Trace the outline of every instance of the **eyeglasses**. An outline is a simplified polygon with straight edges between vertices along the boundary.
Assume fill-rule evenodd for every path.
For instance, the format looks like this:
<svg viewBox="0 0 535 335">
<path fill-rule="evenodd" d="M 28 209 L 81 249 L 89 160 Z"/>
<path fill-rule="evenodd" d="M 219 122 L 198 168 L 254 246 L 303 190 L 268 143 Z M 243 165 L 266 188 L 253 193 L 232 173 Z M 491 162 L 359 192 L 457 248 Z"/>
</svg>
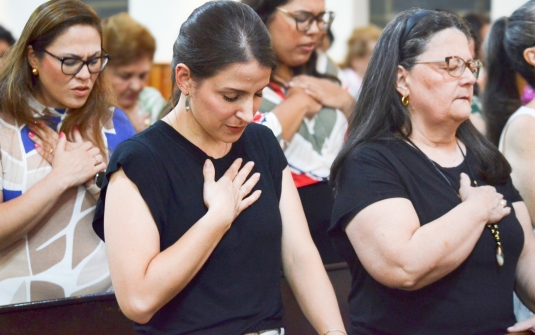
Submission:
<svg viewBox="0 0 535 335">
<path fill-rule="evenodd" d="M 445 62 L 447 71 L 452 77 L 458 78 L 462 76 L 467 66 L 477 80 L 482 64 L 480 60 L 476 60 L 466 61 L 459 57 L 455 56 L 451 56 L 440 60 L 421 61 L 417 61 L 416 64 L 420 64 L 435 63 Z"/>
<path fill-rule="evenodd" d="M 77 57 L 59 57 L 45 50 L 42 50 L 47 54 L 61 61 L 61 69 L 64 74 L 69 75 L 75 75 L 80 72 L 84 65 L 88 65 L 87 66 L 89 73 L 94 74 L 98 73 L 104 70 L 109 60 L 109 56 L 104 49 L 102 51 L 104 55 L 90 58 L 85 62 L 81 59 Z"/>
<path fill-rule="evenodd" d="M 328 30 L 333 21 L 335 17 L 334 12 L 330 11 L 324 12 L 317 15 L 316 16 L 309 12 L 303 11 L 292 13 L 281 7 L 277 7 L 276 9 L 287 15 L 291 17 L 295 20 L 296 24 L 296 28 L 298 31 L 306 33 L 311 27 L 314 21 L 316 21 L 319 29 L 324 31 Z"/>
</svg>

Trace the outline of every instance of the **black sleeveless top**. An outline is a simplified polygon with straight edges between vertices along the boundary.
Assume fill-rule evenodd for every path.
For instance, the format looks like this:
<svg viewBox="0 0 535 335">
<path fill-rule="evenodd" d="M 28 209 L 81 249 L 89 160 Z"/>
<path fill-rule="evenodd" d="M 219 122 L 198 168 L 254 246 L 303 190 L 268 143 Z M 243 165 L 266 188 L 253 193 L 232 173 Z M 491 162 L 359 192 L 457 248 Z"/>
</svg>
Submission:
<svg viewBox="0 0 535 335">
<path fill-rule="evenodd" d="M 144 334 L 201 334 L 205 335 L 240 334 L 281 327 L 283 311 L 280 291 L 282 223 L 279 208 L 282 183 L 282 171 L 287 165 L 285 156 L 271 130 L 262 125 L 249 124 L 240 139 L 232 145 L 230 152 L 221 159 L 212 159 L 163 121 L 158 121 L 155 125 L 118 146 L 109 163 L 93 223 L 95 231 L 103 238 L 103 221 L 108 178 L 121 167 L 130 180 L 135 183 L 151 212 L 160 234 L 160 246 L 163 251 L 174 243 L 207 212 L 203 199 L 203 164 L 208 157 L 212 160 L 216 169 L 217 181 L 237 158 L 243 158 L 244 162 L 255 161 L 253 172 L 260 172 L 261 176 L 256 188 L 262 190 L 261 196 L 254 204 L 239 215 L 194 279 L 176 296 L 156 313 L 147 324 L 136 324 L 135 329 Z"/>
</svg>

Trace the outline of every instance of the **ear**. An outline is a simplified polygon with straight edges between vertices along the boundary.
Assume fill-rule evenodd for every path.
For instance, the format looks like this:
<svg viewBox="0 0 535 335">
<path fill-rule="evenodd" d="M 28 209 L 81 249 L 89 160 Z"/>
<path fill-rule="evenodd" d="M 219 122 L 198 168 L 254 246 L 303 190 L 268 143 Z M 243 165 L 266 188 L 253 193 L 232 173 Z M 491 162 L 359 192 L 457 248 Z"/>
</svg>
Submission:
<svg viewBox="0 0 535 335">
<path fill-rule="evenodd" d="M 183 63 L 179 63 L 175 68 L 175 78 L 177 87 L 181 90 L 182 94 L 184 95 L 188 92 L 190 92 L 194 87 L 193 83 L 194 84 L 189 67 Z"/>
<path fill-rule="evenodd" d="M 35 68 L 37 68 L 38 70 L 39 64 L 39 60 L 34 51 L 32 45 L 28 46 L 28 50 L 27 59 L 29 64 L 32 69 Z"/>
<path fill-rule="evenodd" d="M 528 64 L 532 65 L 530 66 L 535 66 L 535 47 L 529 47 L 531 48 L 526 48 L 523 53 L 524 58 Z"/>
<path fill-rule="evenodd" d="M 405 68 L 400 65 L 399 64 L 397 74 L 396 89 L 401 96 L 409 96 L 409 89 L 407 84 L 407 80 L 409 73 Z"/>
</svg>

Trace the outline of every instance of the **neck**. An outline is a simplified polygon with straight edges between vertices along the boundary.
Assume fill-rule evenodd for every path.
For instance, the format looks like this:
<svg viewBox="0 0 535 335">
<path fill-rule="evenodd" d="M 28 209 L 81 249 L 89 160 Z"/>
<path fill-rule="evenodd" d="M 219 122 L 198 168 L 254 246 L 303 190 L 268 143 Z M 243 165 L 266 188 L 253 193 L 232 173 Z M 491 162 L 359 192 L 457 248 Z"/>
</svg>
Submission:
<svg viewBox="0 0 535 335">
<path fill-rule="evenodd" d="M 276 80 L 281 82 L 284 84 L 286 84 L 291 81 L 294 75 L 292 68 L 284 64 L 279 64 L 275 70 L 273 76 Z"/>
<path fill-rule="evenodd" d="M 217 140 L 208 134 L 197 121 L 194 114 L 191 109 L 188 113 L 185 109 L 185 105 L 181 96 L 179 103 L 163 120 L 174 128 L 179 133 L 209 156 L 217 159 L 226 155 L 231 148 L 231 144 Z"/>
<path fill-rule="evenodd" d="M 456 131 L 458 126 L 450 126 L 450 127 L 442 125 L 435 127 L 428 126 L 421 122 L 412 118 L 412 132 L 409 138 L 415 145 L 431 159 L 444 167 L 453 167 L 459 165 L 464 159 L 463 153 L 459 151 L 459 144 L 465 153 L 466 149 L 463 143 L 459 142 L 456 136 Z"/>
</svg>

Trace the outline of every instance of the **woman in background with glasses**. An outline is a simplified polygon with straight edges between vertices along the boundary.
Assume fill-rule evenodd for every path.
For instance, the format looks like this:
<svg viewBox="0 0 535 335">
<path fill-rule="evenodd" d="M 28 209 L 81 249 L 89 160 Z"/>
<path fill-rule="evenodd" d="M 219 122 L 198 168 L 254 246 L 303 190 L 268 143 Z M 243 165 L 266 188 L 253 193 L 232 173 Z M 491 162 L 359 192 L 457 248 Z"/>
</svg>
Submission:
<svg viewBox="0 0 535 335">
<path fill-rule="evenodd" d="M 513 326 L 516 322 L 513 312 L 513 291 L 523 292 L 527 302 L 535 303 L 535 240 L 526 206 L 511 182 L 511 168 L 500 152 L 477 131 L 470 121 L 473 87 L 480 69 L 480 62 L 472 58 L 469 46 L 470 31 L 461 18 L 446 12 L 413 9 L 401 13 L 387 25 L 376 46 L 364 79 L 355 117 L 351 120 L 347 140 L 333 165 L 331 177 L 336 189 L 332 226 L 329 231 L 336 247 L 349 264 L 353 279 L 350 296 L 351 334 L 501 334 L 529 329 L 529 324 Z"/>
<path fill-rule="evenodd" d="M 302 202 L 311 233 L 324 263 L 332 263 L 342 261 L 333 249 L 326 232 L 329 225 L 333 202 L 332 191 L 328 185 L 328 178 L 331 165 L 342 145 L 347 126 L 347 118 L 352 110 L 354 99 L 341 85 L 341 70 L 323 54 L 315 51 L 318 40 L 329 27 L 334 18 L 334 13 L 325 10 L 324 0 L 285 0 L 271 1 L 245 0 L 242 2 L 251 6 L 263 20 L 270 33 L 278 64 L 272 75 L 270 85 L 264 89 L 262 103 L 255 121 L 268 126 L 277 137 L 284 151 Z"/>
<path fill-rule="evenodd" d="M 108 57 L 101 47 L 100 19 L 91 8 L 79 1 L 65 0 L 53 0 L 38 7 L 30 17 L 18 41 L 4 59 L 4 65 L 0 71 L 0 220 L 0 305 L 59 298 L 109 291 L 111 283 L 104 245 L 90 227 L 99 190 L 95 182 L 97 174 L 106 168 L 109 153 L 118 143 L 135 133 L 125 114 L 112 109 L 112 93 L 98 74 L 106 67 Z"/>
</svg>

